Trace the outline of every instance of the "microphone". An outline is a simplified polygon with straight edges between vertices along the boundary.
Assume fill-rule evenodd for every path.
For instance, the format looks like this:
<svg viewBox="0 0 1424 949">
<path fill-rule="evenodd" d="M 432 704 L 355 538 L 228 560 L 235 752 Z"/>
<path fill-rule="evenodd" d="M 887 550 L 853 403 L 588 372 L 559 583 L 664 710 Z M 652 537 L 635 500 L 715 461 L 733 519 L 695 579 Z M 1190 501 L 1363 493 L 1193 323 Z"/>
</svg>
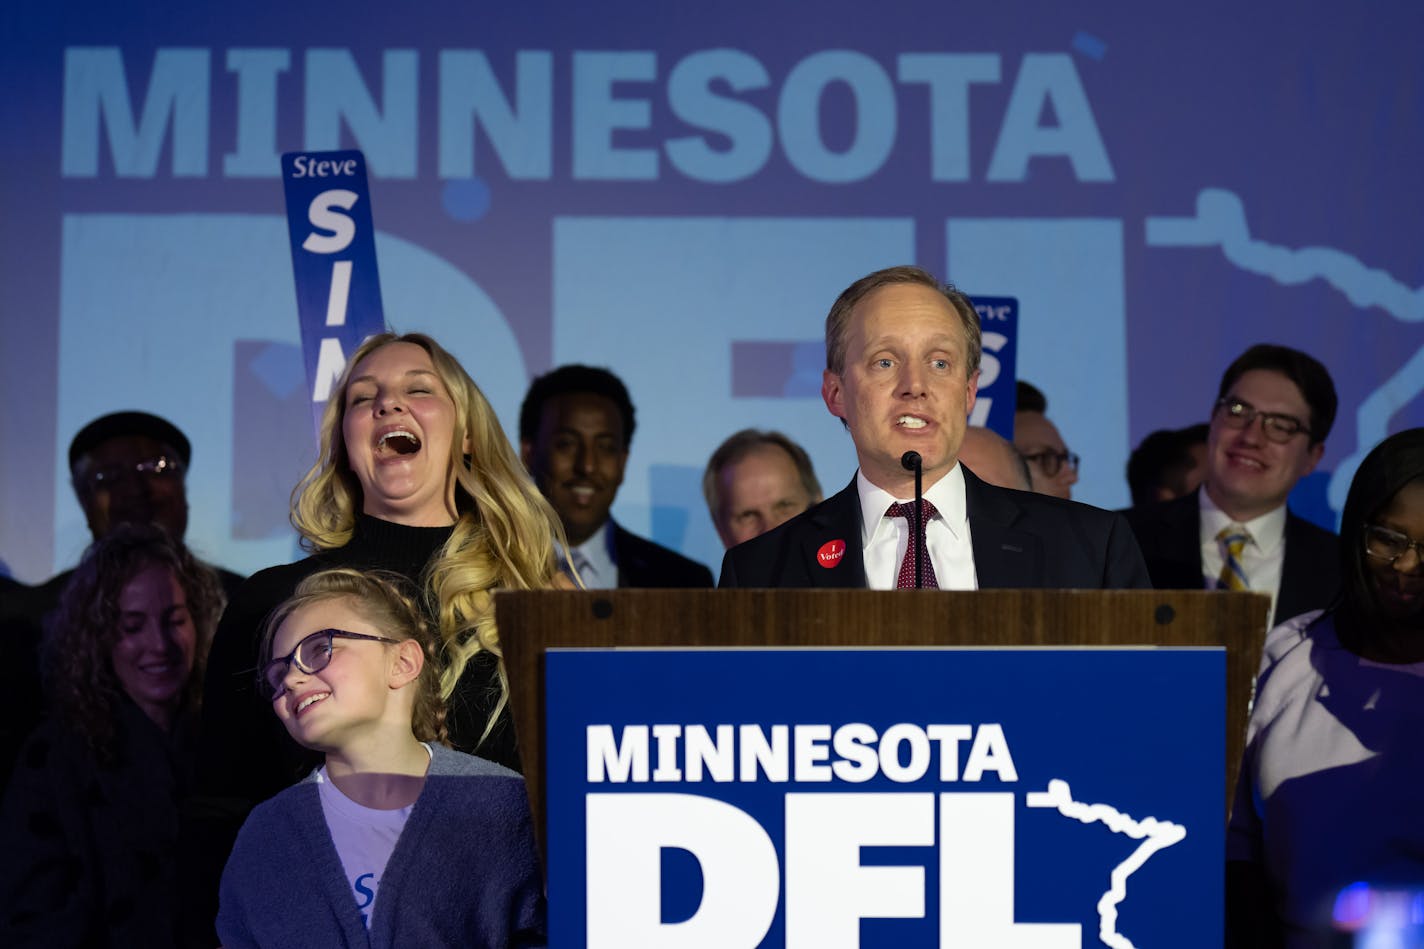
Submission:
<svg viewBox="0 0 1424 949">
<path fill-rule="evenodd" d="M 914 510 L 915 514 L 912 538 L 914 549 L 915 589 L 923 589 L 923 563 L 928 551 L 925 550 L 923 524 L 922 470 L 922 457 L 917 451 L 910 450 L 901 455 L 900 463 L 905 470 L 914 472 L 915 480 Z"/>
</svg>

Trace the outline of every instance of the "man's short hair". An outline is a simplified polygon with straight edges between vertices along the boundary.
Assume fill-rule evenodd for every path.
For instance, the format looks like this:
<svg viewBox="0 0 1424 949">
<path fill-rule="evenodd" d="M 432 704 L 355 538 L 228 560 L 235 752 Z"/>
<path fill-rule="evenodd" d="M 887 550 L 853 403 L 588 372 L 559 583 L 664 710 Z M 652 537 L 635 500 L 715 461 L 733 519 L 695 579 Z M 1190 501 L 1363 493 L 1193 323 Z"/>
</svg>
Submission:
<svg viewBox="0 0 1424 949">
<path fill-rule="evenodd" d="M 924 269 L 914 266 L 897 266 L 877 271 L 859 279 L 840 294 L 828 314 L 825 325 L 826 365 L 830 372 L 843 375 L 850 318 L 856 306 L 867 296 L 876 290 L 889 285 L 906 284 L 925 286 L 943 295 L 960 318 L 966 338 L 966 376 L 979 368 L 982 346 L 982 338 L 979 316 L 970 298 L 952 285 L 942 283 Z"/>
<path fill-rule="evenodd" d="M 1203 423 L 1178 430 L 1166 429 L 1155 431 L 1146 436 L 1130 455 L 1126 471 L 1133 506 L 1153 504 L 1158 500 L 1156 493 L 1160 487 L 1168 487 L 1178 496 L 1184 493 L 1184 476 L 1196 465 L 1191 450 L 1192 446 L 1206 442 L 1209 424 Z"/>
<path fill-rule="evenodd" d="M 1033 384 L 1023 380 L 1016 380 L 1016 412 L 1034 412 L 1046 415 L 1047 411 L 1047 400 L 1045 394 Z"/>
<path fill-rule="evenodd" d="M 987 427 L 974 425 L 967 425 L 961 445 L 959 460 L 977 476 L 988 483 L 1003 487 L 1032 492 L 1032 474 L 1028 461 L 1013 443 Z"/>
<path fill-rule="evenodd" d="M 704 497 L 714 520 L 720 516 L 719 476 L 722 469 L 740 461 L 758 449 L 768 446 L 775 446 L 785 451 L 793 460 L 801 483 L 810 499 L 822 497 L 822 491 L 809 456 L 802 447 L 780 432 L 748 428 L 735 433 L 722 442 L 712 454 L 705 469 L 702 484 Z"/>
<path fill-rule="evenodd" d="M 1217 398 L 1224 398 L 1242 375 L 1251 370 L 1266 370 L 1280 373 L 1294 383 L 1302 394 L 1310 409 L 1309 430 L 1310 444 L 1314 445 L 1324 441 L 1332 428 L 1338 405 L 1337 394 L 1330 375 L 1325 366 L 1313 357 L 1299 350 L 1275 344 L 1257 344 L 1247 350 L 1228 366 L 1220 382 Z"/>
<path fill-rule="evenodd" d="M 617 406 L 623 425 L 623 447 L 626 451 L 630 446 L 635 427 L 635 411 L 627 389 L 621 380 L 608 369 L 568 363 L 536 378 L 531 385 L 521 406 L 519 429 L 521 442 L 532 442 L 536 441 L 545 403 L 554 397 L 571 394 L 591 394 L 608 398 Z"/>
<path fill-rule="evenodd" d="M 71 472 L 80 460 L 104 442 L 120 437 L 149 437 L 173 449 L 186 470 L 191 460 L 191 445 L 186 436 L 174 425 L 161 417 L 140 411 L 124 411 L 101 416 L 88 423 L 74 436 L 69 447 L 68 458 Z"/>
</svg>

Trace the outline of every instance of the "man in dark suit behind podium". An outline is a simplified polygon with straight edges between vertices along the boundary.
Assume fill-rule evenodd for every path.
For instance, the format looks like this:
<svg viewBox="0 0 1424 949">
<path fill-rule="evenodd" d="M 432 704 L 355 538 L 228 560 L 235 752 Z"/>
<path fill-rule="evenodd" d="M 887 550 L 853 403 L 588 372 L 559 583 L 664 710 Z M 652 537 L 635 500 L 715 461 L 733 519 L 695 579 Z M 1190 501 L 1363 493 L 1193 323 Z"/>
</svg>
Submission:
<svg viewBox="0 0 1424 949">
<path fill-rule="evenodd" d="M 623 528 L 612 519 L 610 511 L 623 477 L 635 426 L 634 406 L 623 382 L 607 369 L 567 364 L 535 379 L 522 403 L 520 419 L 521 456 L 540 489 L 558 514 L 572 549 L 567 552 L 585 588 L 707 588 L 713 585 L 709 568 Z"/>
<path fill-rule="evenodd" d="M 958 453 L 977 391 L 981 345 L 979 319 L 970 299 L 917 267 L 894 267 L 868 275 L 843 291 L 826 319 L 827 364 L 821 394 L 831 414 L 842 419 L 854 442 L 860 470 L 845 490 L 776 529 L 727 551 L 721 572 L 722 587 L 867 587 L 885 589 L 915 585 L 911 540 L 914 475 L 901 464 L 907 450 L 919 453 L 923 473 L 927 562 L 920 568 L 922 585 L 951 589 L 1006 588 L 1145 588 L 1151 585 L 1138 547 L 1123 517 L 1075 502 L 988 485 L 958 463 Z"/>
<path fill-rule="evenodd" d="M 1145 554 L 1154 585 L 1161 589 L 1235 589 L 1267 593 L 1273 598 L 1273 624 L 1331 604 L 1342 584 L 1338 536 L 1295 515 L 1286 504 L 1291 491 L 1319 462 L 1337 410 L 1338 399 L 1327 367 L 1307 354 L 1282 345 L 1257 344 L 1238 357 L 1222 375 L 1208 430 L 1204 480 L 1199 490 L 1166 502 L 1136 506 L 1126 513 Z"/>
</svg>

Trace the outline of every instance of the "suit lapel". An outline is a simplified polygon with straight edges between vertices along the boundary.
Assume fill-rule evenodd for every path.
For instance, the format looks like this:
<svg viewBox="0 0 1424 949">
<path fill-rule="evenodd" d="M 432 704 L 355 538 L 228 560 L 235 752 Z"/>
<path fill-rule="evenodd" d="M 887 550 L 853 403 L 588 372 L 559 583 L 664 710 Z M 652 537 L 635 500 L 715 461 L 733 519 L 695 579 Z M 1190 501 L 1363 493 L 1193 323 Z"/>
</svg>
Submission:
<svg viewBox="0 0 1424 949">
<path fill-rule="evenodd" d="M 1326 604 L 1338 593 L 1340 580 L 1335 568 L 1337 554 L 1337 543 L 1322 543 L 1314 537 L 1310 524 L 1287 509 L 1281 577 L 1272 622 L 1275 624 Z"/>
<path fill-rule="evenodd" d="M 982 589 L 1005 588 L 1033 588 L 1043 584 L 1042 552 L 1039 539 L 1033 535 L 1012 526 L 1023 512 L 1010 492 L 990 487 L 961 465 L 964 476 L 967 507 L 978 587 Z"/>
<path fill-rule="evenodd" d="M 616 586 L 620 588 L 640 586 L 644 566 L 627 542 L 624 531 L 616 522 L 610 519 L 610 526 L 612 530 L 612 544 L 616 575 Z"/>
<path fill-rule="evenodd" d="M 799 557 L 809 575 L 811 586 L 819 588 L 864 588 L 866 584 L 861 536 L 862 528 L 859 496 L 854 477 L 849 486 L 808 513 L 806 525 L 791 555 Z M 826 564 L 822 555 L 831 553 L 840 544 L 844 544 L 844 551 L 831 567 Z"/>
</svg>

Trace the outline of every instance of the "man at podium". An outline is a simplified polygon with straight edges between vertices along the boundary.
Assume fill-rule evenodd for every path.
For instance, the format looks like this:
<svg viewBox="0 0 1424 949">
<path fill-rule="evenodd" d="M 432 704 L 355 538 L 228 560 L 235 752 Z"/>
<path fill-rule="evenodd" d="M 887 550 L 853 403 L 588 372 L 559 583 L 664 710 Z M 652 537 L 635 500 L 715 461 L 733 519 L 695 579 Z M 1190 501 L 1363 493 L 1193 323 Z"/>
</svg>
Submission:
<svg viewBox="0 0 1424 949">
<path fill-rule="evenodd" d="M 958 455 L 977 390 L 981 344 L 979 318 L 969 297 L 917 267 L 901 266 L 878 271 L 855 282 L 838 297 L 825 322 L 827 365 L 821 394 L 830 413 L 843 421 L 855 445 L 860 468 L 846 489 L 777 528 L 726 552 L 719 585 L 749 588 L 804 587 L 933 588 L 967 590 L 986 588 L 1150 588 L 1151 583 L 1138 546 L 1123 516 L 1075 502 L 987 485 L 959 462 Z M 916 515 L 916 467 L 922 476 L 922 520 Z"/>
</svg>

